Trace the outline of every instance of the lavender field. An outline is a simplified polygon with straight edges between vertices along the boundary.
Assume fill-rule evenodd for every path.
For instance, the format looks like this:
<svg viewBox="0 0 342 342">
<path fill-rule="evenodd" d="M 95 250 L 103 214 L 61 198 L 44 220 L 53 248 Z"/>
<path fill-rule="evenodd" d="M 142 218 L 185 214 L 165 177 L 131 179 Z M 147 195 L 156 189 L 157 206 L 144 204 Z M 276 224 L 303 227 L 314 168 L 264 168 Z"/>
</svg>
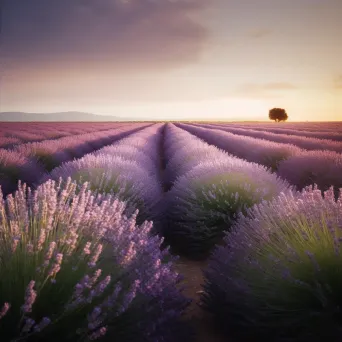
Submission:
<svg viewBox="0 0 342 342">
<path fill-rule="evenodd" d="M 297 342 L 342 341 L 342 123 L 213 123 L 185 122 L 164 123 L 140 122 L 62 123 L 48 122 L 17 123 L 3 122 L 0 130 L 0 341 L 51 341 L 192 342 Z"/>
</svg>

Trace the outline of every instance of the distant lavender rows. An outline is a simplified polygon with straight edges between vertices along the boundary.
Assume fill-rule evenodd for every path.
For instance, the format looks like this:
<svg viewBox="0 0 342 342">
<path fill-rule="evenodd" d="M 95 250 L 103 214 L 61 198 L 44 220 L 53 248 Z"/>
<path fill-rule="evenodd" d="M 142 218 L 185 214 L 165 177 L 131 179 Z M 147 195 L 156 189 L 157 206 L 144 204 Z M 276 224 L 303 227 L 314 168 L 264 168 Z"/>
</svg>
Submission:
<svg viewBox="0 0 342 342">
<path fill-rule="evenodd" d="M 284 128 L 278 125 L 276 127 L 269 125 L 265 125 L 259 124 L 261 125 L 225 124 L 213 124 L 214 127 L 218 128 L 227 128 L 225 129 L 234 128 L 247 129 L 247 130 L 268 132 L 278 134 L 284 134 L 288 135 L 304 137 L 320 139 L 326 139 L 336 141 L 342 141 L 342 126 L 340 132 L 336 130 L 324 131 L 323 129 L 319 131 L 313 131 L 302 129 L 287 127 L 289 128 Z"/>
<path fill-rule="evenodd" d="M 342 152 L 342 142 L 339 141 L 329 140 L 325 138 L 321 139 L 313 137 L 306 137 L 298 133 L 295 135 L 286 134 L 274 133 L 267 131 L 261 131 L 249 129 L 241 128 L 237 128 L 230 126 L 226 126 L 206 124 L 196 124 L 196 126 L 206 128 L 213 129 L 217 129 L 239 135 L 246 136 L 263 139 L 286 144 L 292 144 L 301 148 L 308 150 L 327 150 L 334 151 L 340 153 Z M 342 139 L 342 133 L 339 138 Z"/>
<path fill-rule="evenodd" d="M 215 125 L 192 125 L 176 124 L 208 142 L 240 158 L 263 165 L 270 168 L 291 183 L 301 188 L 315 182 L 325 189 L 332 185 L 338 187 L 342 186 L 341 182 L 341 154 L 327 151 L 308 151 L 290 143 L 275 142 L 263 139 L 241 135 L 214 129 Z M 19 179 L 29 183 L 34 183 L 41 177 L 44 172 L 49 171 L 65 162 L 78 158 L 100 149 L 105 145 L 110 145 L 128 135 L 149 125 L 144 124 L 118 125 L 113 129 L 100 131 L 96 131 L 85 123 L 79 124 L 62 124 L 57 128 L 62 132 L 64 128 L 68 133 L 83 130 L 92 132 L 54 139 L 49 139 L 38 142 L 21 143 L 8 150 L 0 149 L 0 172 L 2 176 L 1 181 L 5 193 L 13 190 L 13 183 Z M 178 169 L 174 171 L 169 166 L 165 171 L 165 185 L 167 190 L 179 171 L 188 167 L 186 163 L 178 162 Z M 25 127 L 18 124 L 11 127 L 12 131 L 17 126 L 19 135 L 42 126 L 33 123 Z M 275 136 L 282 140 L 284 135 L 253 131 L 234 128 L 241 134 L 247 132 L 253 132 L 257 135 L 265 136 L 270 135 Z M 311 140 L 311 148 L 321 149 L 320 142 L 325 140 L 314 140 L 308 138 L 294 137 L 307 143 Z M 158 170 L 162 169 L 161 160 L 163 153 L 168 159 L 167 142 L 163 152 L 158 146 Z M 42 124 L 45 130 L 39 130 L 39 134 L 49 135 L 49 128 L 53 132 L 53 124 Z M 96 129 L 103 129 L 114 124 L 102 123 L 97 125 Z M 210 147 L 206 153 L 207 158 L 211 159 L 211 152 Z M 174 155 L 174 159 L 181 161 L 181 155 Z M 342 145 L 336 141 L 330 146 Z M 5 124 L 1 130 L 9 128 Z M 332 142 L 326 141 L 326 146 Z M 161 176 L 159 171 L 159 181 L 161 181 Z M 185 151 L 188 145 L 184 144 Z M 164 140 L 168 139 L 166 134 Z"/>
<path fill-rule="evenodd" d="M 245 122 L 242 124 L 238 122 L 232 122 L 230 123 L 225 123 L 224 126 L 233 126 L 245 128 L 262 128 L 265 130 L 271 129 L 276 127 L 278 129 L 291 129 L 296 131 L 311 132 L 324 132 L 337 133 L 342 134 L 342 126 L 341 122 L 324 122 L 310 123 L 296 122 L 298 123 L 284 122 L 279 123 L 269 122 L 255 123 Z"/>
<path fill-rule="evenodd" d="M 184 129 L 202 139 L 210 144 L 214 145 L 240 158 L 266 166 L 283 178 L 287 180 L 301 189 L 308 185 L 316 183 L 321 189 L 326 190 L 333 184 L 336 188 L 336 192 L 342 185 L 342 154 L 332 151 L 315 150 L 309 151 L 300 148 L 292 144 L 285 144 L 262 139 L 238 135 L 220 130 L 204 128 L 198 126 L 186 124 L 175 124 L 179 127 Z"/>
<path fill-rule="evenodd" d="M 63 137 L 88 133 L 107 130 L 126 126 L 129 124 L 119 123 L 91 123 L 87 122 L 81 123 L 63 123 L 59 122 L 55 123 L 44 123 L 1 123 L 0 132 L 0 148 L 10 148 L 16 145 L 29 142 L 37 142 L 45 140 L 62 138 Z"/>
<path fill-rule="evenodd" d="M 14 190 L 19 179 L 29 184 L 37 182 L 42 176 L 44 172 L 49 171 L 61 164 L 75 158 L 79 158 L 102 147 L 127 136 L 149 125 L 145 124 L 131 124 L 112 129 L 63 137 L 58 139 L 46 140 L 38 142 L 30 142 L 18 145 L 11 149 L 0 149 L 0 183 L 5 194 Z"/>
</svg>

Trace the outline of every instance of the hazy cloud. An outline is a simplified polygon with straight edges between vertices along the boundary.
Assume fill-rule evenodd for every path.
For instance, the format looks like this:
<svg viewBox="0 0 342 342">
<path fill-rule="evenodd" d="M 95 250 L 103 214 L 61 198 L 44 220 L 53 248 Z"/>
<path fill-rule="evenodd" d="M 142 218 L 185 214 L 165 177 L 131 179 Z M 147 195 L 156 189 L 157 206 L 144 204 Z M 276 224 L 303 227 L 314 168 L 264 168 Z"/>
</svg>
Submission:
<svg viewBox="0 0 342 342">
<path fill-rule="evenodd" d="M 290 83 L 282 82 L 275 82 L 277 83 L 254 84 L 250 83 L 239 86 L 236 90 L 233 95 L 235 96 L 239 96 L 253 98 L 277 98 L 281 97 L 281 91 L 284 91 L 296 89 L 296 86 Z"/>
<path fill-rule="evenodd" d="M 342 74 L 338 75 L 335 78 L 334 83 L 334 87 L 337 89 L 342 89 Z"/>
<path fill-rule="evenodd" d="M 272 34 L 273 30 L 269 29 L 257 28 L 253 30 L 252 30 L 247 33 L 250 38 L 257 39 L 262 38 L 271 34 Z"/>
<path fill-rule="evenodd" d="M 289 90 L 296 89 L 297 87 L 290 83 L 282 82 L 278 82 L 276 83 L 268 83 L 262 86 L 265 90 Z"/>
<path fill-rule="evenodd" d="M 208 34 L 207 28 L 192 17 L 205 9 L 208 3 L 206 0 L 180 0 L 176 1 L 162 0 L 51 0 L 4 0 L 3 10 L 2 45 L 2 51 L 1 58 L 5 60 L 7 66 L 22 64 L 39 66 L 50 66 L 55 67 L 61 65 L 72 67 L 91 65 L 101 65 L 118 71 L 124 67 L 129 69 L 170 67 L 190 63 L 197 60 L 206 42 Z"/>
</svg>

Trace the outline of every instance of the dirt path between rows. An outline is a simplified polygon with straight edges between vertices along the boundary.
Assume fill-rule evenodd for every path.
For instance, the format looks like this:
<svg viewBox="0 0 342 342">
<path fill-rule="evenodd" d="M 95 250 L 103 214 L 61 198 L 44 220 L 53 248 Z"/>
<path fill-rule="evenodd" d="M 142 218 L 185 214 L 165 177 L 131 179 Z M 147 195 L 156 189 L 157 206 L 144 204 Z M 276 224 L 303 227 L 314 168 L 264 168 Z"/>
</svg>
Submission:
<svg viewBox="0 0 342 342">
<path fill-rule="evenodd" d="M 210 314 L 201 309 L 198 305 L 200 298 L 200 291 L 202 291 L 202 285 L 204 281 L 202 271 L 202 269 L 206 267 L 208 261 L 193 261 L 182 257 L 176 262 L 175 266 L 178 272 L 184 276 L 184 286 L 186 286 L 184 293 L 184 295 L 192 299 L 193 301 L 188 309 L 185 317 L 195 329 L 197 335 L 195 341 L 198 342 L 234 342 L 226 339 L 213 327 L 213 320 Z"/>
</svg>

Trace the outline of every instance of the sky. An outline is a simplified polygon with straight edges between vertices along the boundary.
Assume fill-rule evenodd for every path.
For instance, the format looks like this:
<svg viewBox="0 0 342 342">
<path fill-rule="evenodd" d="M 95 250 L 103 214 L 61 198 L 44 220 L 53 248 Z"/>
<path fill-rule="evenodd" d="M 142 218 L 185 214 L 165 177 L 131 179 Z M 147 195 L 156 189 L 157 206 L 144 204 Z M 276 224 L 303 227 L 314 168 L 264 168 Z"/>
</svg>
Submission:
<svg viewBox="0 0 342 342">
<path fill-rule="evenodd" d="M 115 116 L 159 120 L 268 120 L 268 109 L 279 107 L 286 109 L 290 121 L 342 121 L 342 19 L 342 0 L 1 0 L 0 65 L 0 111 L 19 111 L 41 113 L 76 111 Z"/>
</svg>

